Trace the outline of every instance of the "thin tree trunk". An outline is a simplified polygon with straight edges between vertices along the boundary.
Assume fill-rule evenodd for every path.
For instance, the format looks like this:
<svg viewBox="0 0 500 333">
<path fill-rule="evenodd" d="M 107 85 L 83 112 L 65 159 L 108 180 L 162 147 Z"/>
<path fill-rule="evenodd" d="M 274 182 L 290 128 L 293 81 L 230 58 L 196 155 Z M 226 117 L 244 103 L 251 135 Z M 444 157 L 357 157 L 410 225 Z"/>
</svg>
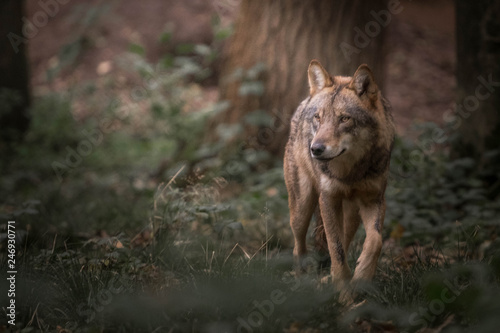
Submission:
<svg viewBox="0 0 500 333">
<path fill-rule="evenodd" d="M 21 140 L 24 133 L 27 129 L 29 125 L 28 110 L 30 103 L 28 68 L 25 50 L 25 39 L 22 32 L 22 19 L 24 12 L 24 1 L 20 0 L 0 0 L 0 109 L 0 122 L 1 126 L 0 135 L 0 150 L 9 146 Z"/>
<path fill-rule="evenodd" d="M 457 111 L 456 115 L 459 134 L 459 139 L 454 148 L 457 155 L 472 157 L 481 161 L 484 151 L 498 149 L 500 141 L 500 0 L 490 0 L 478 1 L 456 0 L 457 50 Z"/>
</svg>

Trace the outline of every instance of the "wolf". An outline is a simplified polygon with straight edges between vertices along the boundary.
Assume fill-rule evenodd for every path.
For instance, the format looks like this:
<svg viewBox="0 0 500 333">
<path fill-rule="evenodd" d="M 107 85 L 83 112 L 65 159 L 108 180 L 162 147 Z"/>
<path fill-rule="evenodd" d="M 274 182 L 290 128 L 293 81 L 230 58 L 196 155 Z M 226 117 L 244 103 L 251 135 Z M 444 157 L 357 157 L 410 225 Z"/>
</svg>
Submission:
<svg viewBox="0 0 500 333">
<path fill-rule="evenodd" d="M 304 270 L 306 254 L 306 236 L 312 216 L 316 212 L 317 227 L 316 232 L 317 243 L 328 251 L 331 261 L 331 278 L 335 284 L 343 285 L 350 281 L 354 284 L 359 281 L 368 281 L 373 278 L 382 246 L 382 230 L 385 213 L 385 192 L 394 137 L 394 125 L 389 103 L 383 98 L 369 67 L 363 63 L 351 77 L 338 76 L 332 77 L 317 60 L 312 60 L 308 69 L 309 95 L 297 108 L 292 118 L 289 139 L 285 148 L 284 165 L 284 175 L 289 197 L 290 223 L 294 238 L 294 261 L 299 272 Z M 361 222 L 365 227 L 366 237 L 353 276 L 346 260 L 347 250 Z"/>
</svg>

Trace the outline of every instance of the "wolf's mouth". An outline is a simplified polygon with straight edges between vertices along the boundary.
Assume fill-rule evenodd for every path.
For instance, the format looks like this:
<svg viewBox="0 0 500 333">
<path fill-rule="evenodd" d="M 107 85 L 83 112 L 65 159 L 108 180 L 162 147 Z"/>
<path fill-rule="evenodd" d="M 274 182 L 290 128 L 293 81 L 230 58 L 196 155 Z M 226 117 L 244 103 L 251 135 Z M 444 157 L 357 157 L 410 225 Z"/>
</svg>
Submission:
<svg viewBox="0 0 500 333">
<path fill-rule="evenodd" d="M 318 160 L 323 161 L 329 161 L 333 159 L 338 157 L 344 153 L 346 149 L 344 147 L 340 153 L 335 156 L 326 158 L 322 158 L 321 156 L 319 157 L 314 157 Z"/>
</svg>

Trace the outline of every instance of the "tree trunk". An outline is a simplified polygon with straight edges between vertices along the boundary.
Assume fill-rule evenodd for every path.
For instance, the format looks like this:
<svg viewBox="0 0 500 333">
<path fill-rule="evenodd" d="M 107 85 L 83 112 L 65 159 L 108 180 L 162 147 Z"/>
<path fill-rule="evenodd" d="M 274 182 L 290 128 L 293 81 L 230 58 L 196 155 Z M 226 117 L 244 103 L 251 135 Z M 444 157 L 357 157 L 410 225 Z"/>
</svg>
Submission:
<svg viewBox="0 0 500 333">
<path fill-rule="evenodd" d="M 227 47 L 224 68 L 221 75 L 220 92 L 220 99 L 229 101 L 231 105 L 210 125 L 214 128 L 222 123 L 241 123 L 245 129 L 241 138 L 247 145 L 263 148 L 273 153 L 282 154 L 288 136 L 290 119 L 298 104 L 308 95 L 307 80 L 307 66 L 312 59 L 318 59 L 332 75 L 352 75 L 360 63 L 367 63 L 374 71 L 377 81 L 381 84 L 382 77 L 383 41 L 384 29 L 390 22 L 391 15 L 383 0 L 313 0 L 309 1 L 295 0 L 242 0 L 238 18 L 235 25 L 235 32 Z M 258 113 L 252 124 L 248 124 L 246 116 L 256 111 L 264 112 L 271 116 L 266 123 L 255 124 L 255 119 L 259 120 Z M 380 16 L 378 22 L 372 13 L 381 13 L 381 8 L 390 16 Z"/>
<path fill-rule="evenodd" d="M 21 140 L 24 133 L 27 129 L 29 125 L 28 110 L 30 103 L 29 85 L 27 60 L 25 50 L 25 42 L 27 42 L 23 35 L 22 28 L 23 23 L 22 19 L 24 12 L 24 1 L 18 0 L 0 0 L 0 101 L 0 122 L 1 126 L 0 135 L 0 151 Z"/>
<path fill-rule="evenodd" d="M 500 140 L 500 0 L 489 0 L 479 1 L 457 0 L 456 5 L 457 65 L 457 106 L 456 115 L 459 138 L 454 147 L 456 155 L 476 158 L 479 162 L 487 150 L 498 149 Z"/>
</svg>

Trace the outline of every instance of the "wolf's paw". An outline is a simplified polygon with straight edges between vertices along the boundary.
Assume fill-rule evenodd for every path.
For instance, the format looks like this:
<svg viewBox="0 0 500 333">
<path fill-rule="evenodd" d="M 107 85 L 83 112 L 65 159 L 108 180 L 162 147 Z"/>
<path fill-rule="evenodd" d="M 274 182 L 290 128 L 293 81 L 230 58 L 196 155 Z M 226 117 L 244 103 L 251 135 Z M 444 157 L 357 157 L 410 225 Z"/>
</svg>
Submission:
<svg viewBox="0 0 500 333">
<path fill-rule="evenodd" d="M 333 283 L 333 279 L 332 275 L 327 275 L 325 276 L 320 279 L 320 283 L 323 284 L 329 284 Z"/>
</svg>

